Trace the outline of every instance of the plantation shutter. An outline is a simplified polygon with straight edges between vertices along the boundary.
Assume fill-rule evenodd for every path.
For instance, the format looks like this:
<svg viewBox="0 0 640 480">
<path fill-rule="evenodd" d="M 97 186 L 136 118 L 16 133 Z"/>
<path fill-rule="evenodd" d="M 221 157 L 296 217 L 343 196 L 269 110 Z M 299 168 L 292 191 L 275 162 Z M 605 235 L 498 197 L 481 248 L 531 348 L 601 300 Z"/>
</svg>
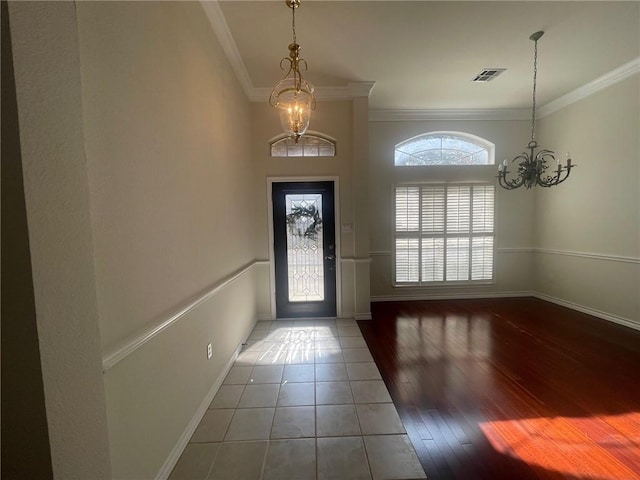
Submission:
<svg viewBox="0 0 640 480">
<path fill-rule="evenodd" d="M 396 266 L 395 270 L 396 282 L 419 282 L 420 251 L 418 235 L 420 222 L 420 189 L 416 186 L 396 187 L 396 200 L 395 204 L 396 220 L 396 243 L 395 247 L 396 255 Z"/>
<path fill-rule="evenodd" d="M 445 230 L 445 186 L 425 186 L 421 188 L 422 196 L 422 200 L 421 233 L 423 234 L 422 243 L 422 276 L 421 280 L 424 282 L 438 282 L 444 280 L 444 256 L 445 252 L 443 235 Z"/>
<path fill-rule="evenodd" d="M 446 281 L 460 281 L 469 279 L 469 236 L 471 220 L 471 186 L 448 186 L 447 191 L 446 216 Z"/>
<path fill-rule="evenodd" d="M 495 191 L 494 186 L 473 186 L 473 200 L 472 220 L 473 228 L 471 262 L 471 280 L 484 280 L 493 278 L 494 225 L 494 201 Z"/>
<path fill-rule="evenodd" d="M 494 187 L 490 185 L 430 185 L 426 186 L 398 186 L 395 191 L 395 282 L 419 284 L 425 283 L 488 280 L 493 279 L 494 223 Z"/>
</svg>

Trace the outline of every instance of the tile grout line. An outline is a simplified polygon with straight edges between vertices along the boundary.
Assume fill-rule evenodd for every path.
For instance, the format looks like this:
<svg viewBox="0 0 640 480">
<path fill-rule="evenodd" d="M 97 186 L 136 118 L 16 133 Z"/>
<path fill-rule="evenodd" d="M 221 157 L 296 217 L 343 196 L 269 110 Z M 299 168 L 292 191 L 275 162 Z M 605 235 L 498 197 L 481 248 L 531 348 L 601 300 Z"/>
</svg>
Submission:
<svg viewBox="0 0 640 480">
<path fill-rule="evenodd" d="M 217 449 L 216 453 L 211 461 L 210 465 L 205 478 L 208 479 L 210 475 L 213 470 L 215 462 L 219 454 L 222 447 L 221 446 Z"/>
<path fill-rule="evenodd" d="M 264 454 L 259 478 L 261 479 L 259 480 L 263 480 L 266 467 L 266 463 L 271 444 L 269 440 L 267 440 Z"/>
</svg>

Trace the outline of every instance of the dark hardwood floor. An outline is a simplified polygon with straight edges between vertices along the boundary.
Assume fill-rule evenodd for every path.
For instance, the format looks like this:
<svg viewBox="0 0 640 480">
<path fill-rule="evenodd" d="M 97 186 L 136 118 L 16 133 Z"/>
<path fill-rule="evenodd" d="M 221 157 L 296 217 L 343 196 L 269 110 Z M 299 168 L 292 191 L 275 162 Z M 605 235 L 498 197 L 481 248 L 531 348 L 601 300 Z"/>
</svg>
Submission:
<svg viewBox="0 0 640 480">
<path fill-rule="evenodd" d="M 358 323 L 430 480 L 469 479 L 564 479 L 623 480 L 640 479 L 640 332 L 533 298 L 373 303 L 371 320 Z"/>
</svg>

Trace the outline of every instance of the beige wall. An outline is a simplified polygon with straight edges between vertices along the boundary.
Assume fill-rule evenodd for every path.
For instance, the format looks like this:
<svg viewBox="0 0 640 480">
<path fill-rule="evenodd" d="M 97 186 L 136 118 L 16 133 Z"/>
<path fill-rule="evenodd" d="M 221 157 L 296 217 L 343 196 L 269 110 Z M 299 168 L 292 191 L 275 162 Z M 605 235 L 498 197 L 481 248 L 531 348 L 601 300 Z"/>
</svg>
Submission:
<svg viewBox="0 0 640 480">
<path fill-rule="evenodd" d="M 368 266 L 367 262 L 357 262 L 362 257 L 366 257 L 367 252 L 360 252 L 356 239 L 363 234 L 368 244 L 366 215 L 357 207 L 362 201 L 360 191 L 366 192 L 367 185 L 353 178 L 358 175 L 362 178 L 362 165 L 354 160 L 361 152 L 353 145 L 359 136 L 354 133 L 354 125 L 366 125 L 366 112 L 353 105 L 367 99 L 353 101 L 319 102 L 313 115 L 309 129 L 334 138 L 337 144 L 335 157 L 278 158 L 270 156 L 269 141 L 282 133 L 277 111 L 265 103 L 252 103 L 252 150 L 254 174 L 256 233 L 255 245 L 258 259 L 271 259 L 272 240 L 269 235 L 268 221 L 270 204 L 267 193 L 269 178 L 293 178 L 297 179 L 316 178 L 335 178 L 338 182 L 337 200 L 338 214 L 336 232 L 340 237 L 340 266 L 339 283 L 341 303 L 338 307 L 338 315 L 344 317 L 365 316 L 369 314 L 368 284 L 355 282 L 362 265 Z M 260 316 L 267 318 L 273 317 L 272 280 L 267 263 L 261 267 L 261 283 L 257 286 L 260 300 Z M 352 232 L 345 231 L 340 225 L 349 224 L 355 226 Z M 366 132 L 358 134 L 363 136 Z"/>
<path fill-rule="evenodd" d="M 531 291 L 531 249 L 533 238 L 534 192 L 524 190 L 506 191 L 496 187 L 496 219 L 495 228 L 496 262 L 495 283 L 488 285 L 453 287 L 392 287 L 392 245 L 393 185 L 404 182 L 475 181 L 495 182 L 496 166 L 444 167 L 394 167 L 394 149 L 396 144 L 417 135 L 434 131 L 455 131 L 469 133 L 483 138 L 495 144 L 496 162 L 518 155 L 526 145 L 529 137 L 529 123 L 525 121 L 463 121 L 379 122 L 370 122 L 369 208 L 371 245 L 371 295 L 373 300 L 396 299 L 422 299 L 440 297 L 457 297 L 525 293 Z"/>
<path fill-rule="evenodd" d="M 115 478 L 153 478 L 158 474 L 211 390 L 221 379 L 238 346 L 246 339 L 256 319 L 254 284 L 254 203 L 251 195 L 250 106 L 198 2 L 81 2 L 77 3 L 80 40 L 80 57 L 97 289 L 103 355 L 108 356 L 146 337 L 149 332 L 245 266 L 249 270 L 194 307 L 104 373 L 113 474 Z M 206 344 L 213 343 L 214 358 L 207 361 Z"/>
<path fill-rule="evenodd" d="M 94 269 L 86 158 L 84 146 L 78 35 L 75 5 L 70 2 L 10 2 L 9 8 L 16 86 L 20 142 L 36 319 L 53 477 L 59 479 L 111 479 L 104 386 L 101 369 L 101 355 Z M 26 472 L 18 478 L 29 478 Z"/>
<path fill-rule="evenodd" d="M 107 349 L 178 306 L 187 299 L 253 259 L 251 202 L 247 195 L 238 194 L 238 189 L 251 175 L 248 143 L 240 141 L 237 132 L 249 132 L 248 103 L 229 69 L 226 59 L 199 4 L 195 2 L 80 2 L 78 6 L 87 152 L 91 192 L 96 266 L 103 346 Z"/>
<path fill-rule="evenodd" d="M 240 344 L 246 339 L 256 319 L 254 217 L 250 142 L 243 142 L 241 135 L 251 136 L 250 106 L 198 2 L 17 2 L 10 5 L 27 216 L 44 390 L 53 472 L 56 478 L 153 478 L 166 474 L 221 380 Z M 206 360 L 206 343 L 214 343 L 214 359 Z"/>
<path fill-rule="evenodd" d="M 553 299 L 600 313 L 614 320 L 640 327 L 640 90 L 639 74 L 634 76 L 539 120 L 539 137 L 543 146 L 562 154 L 569 150 L 574 161 L 578 165 L 566 182 L 556 188 L 536 191 L 535 242 L 536 290 Z"/>
<path fill-rule="evenodd" d="M 1 63 L 2 73 L 2 173 L 1 177 L 2 229 L 1 255 L 2 265 L 1 311 L 2 315 L 2 392 L 1 453 L 2 476 L 7 480 L 19 480 L 23 478 L 49 478 L 53 476 L 42 373 L 37 321 L 24 189 L 22 161 L 20 146 L 18 115 L 7 1 L 0 4 L 2 45 Z"/>
</svg>

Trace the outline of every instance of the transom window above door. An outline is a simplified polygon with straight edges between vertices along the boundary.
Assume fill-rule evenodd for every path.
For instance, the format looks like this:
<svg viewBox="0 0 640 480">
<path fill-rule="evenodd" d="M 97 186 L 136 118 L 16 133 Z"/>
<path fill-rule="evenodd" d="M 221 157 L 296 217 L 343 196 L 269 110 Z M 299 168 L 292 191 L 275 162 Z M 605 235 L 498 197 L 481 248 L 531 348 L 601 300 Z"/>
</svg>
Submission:
<svg viewBox="0 0 640 480">
<path fill-rule="evenodd" d="M 336 142 L 329 138 L 315 134 L 307 133 L 300 137 L 297 142 L 291 136 L 280 136 L 270 141 L 270 153 L 271 157 L 332 157 L 336 155 Z"/>
<path fill-rule="evenodd" d="M 455 166 L 474 165 L 491 165 L 495 164 L 494 153 L 494 144 L 476 136 L 460 132 L 431 132 L 408 139 L 396 145 L 394 161 L 395 166 L 424 166 L 447 165 Z"/>
</svg>

